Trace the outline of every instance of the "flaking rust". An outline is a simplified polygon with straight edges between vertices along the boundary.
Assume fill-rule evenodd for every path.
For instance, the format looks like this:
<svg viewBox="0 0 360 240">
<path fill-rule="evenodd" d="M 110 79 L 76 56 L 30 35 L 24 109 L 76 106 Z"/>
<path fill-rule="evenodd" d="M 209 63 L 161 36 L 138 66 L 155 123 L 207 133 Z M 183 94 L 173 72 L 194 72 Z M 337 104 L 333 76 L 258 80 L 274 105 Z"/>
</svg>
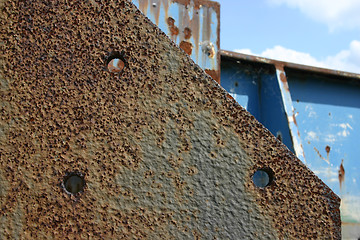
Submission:
<svg viewBox="0 0 360 240">
<path fill-rule="evenodd" d="M 234 100 L 129 1 L 1 1 L 1 35 L 0 174 L 0 239 L 247 239 L 340 239 L 339 198 L 283 145 Z M 80 175 L 85 185 L 80 192 L 73 193 L 64 191 L 64 180 L 69 173 Z M 251 178 L 258 169 L 269 169 L 273 181 L 265 188 L 257 188 Z M 107 67 L 116 54 L 121 52 L 121 71 L 110 72 Z"/>
</svg>

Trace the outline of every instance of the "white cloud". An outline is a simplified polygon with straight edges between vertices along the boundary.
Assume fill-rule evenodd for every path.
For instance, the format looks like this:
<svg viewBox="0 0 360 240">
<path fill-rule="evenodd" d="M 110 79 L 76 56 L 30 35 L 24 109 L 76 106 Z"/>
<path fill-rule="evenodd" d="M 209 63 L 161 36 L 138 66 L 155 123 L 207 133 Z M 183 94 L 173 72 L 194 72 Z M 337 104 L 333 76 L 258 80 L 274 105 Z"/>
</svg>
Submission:
<svg viewBox="0 0 360 240">
<path fill-rule="evenodd" d="M 269 49 L 267 49 L 260 54 L 254 53 L 249 49 L 237 49 L 233 51 L 237 52 L 264 57 L 278 60 L 283 61 L 292 62 L 312 66 L 327 68 L 351 72 L 360 73 L 360 41 L 353 40 L 350 44 L 348 49 L 340 51 L 339 53 L 333 56 L 329 56 L 324 59 L 319 60 L 312 56 L 308 53 L 300 52 L 295 50 L 289 49 L 279 45 Z"/>
<path fill-rule="evenodd" d="M 357 28 L 360 29 L 360 0 L 266 0 L 271 4 L 278 5 L 282 5 L 284 4 L 292 8 L 296 8 L 309 17 L 317 21 L 327 24 L 330 30 L 332 31 L 336 29 L 353 29 Z"/>
<path fill-rule="evenodd" d="M 252 55 L 254 55 L 254 53 L 251 53 L 253 52 L 249 49 L 237 49 L 233 51 L 238 52 L 245 54 Z"/>
<path fill-rule="evenodd" d="M 272 47 L 274 48 L 267 49 L 261 53 L 260 54 L 254 53 L 249 49 L 235 49 L 234 51 L 236 52 L 264 57 L 283 61 L 291 62 L 308 65 L 322 67 L 327 67 L 324 63 L 317 60 L 309 54 L 307 53 L 300 52 L 277 45 L 278 46 Z"/>
<path fill-rule="evenodd" d="M 347 71 L 360 73 L 360 41 L 354 40 L 350 43 L 349 49 L 341 51 L 337 55 L 333 56 L 330 56 L 325 60 L 327 65 L 333 68 L 343 69 Z"/>
</svg>

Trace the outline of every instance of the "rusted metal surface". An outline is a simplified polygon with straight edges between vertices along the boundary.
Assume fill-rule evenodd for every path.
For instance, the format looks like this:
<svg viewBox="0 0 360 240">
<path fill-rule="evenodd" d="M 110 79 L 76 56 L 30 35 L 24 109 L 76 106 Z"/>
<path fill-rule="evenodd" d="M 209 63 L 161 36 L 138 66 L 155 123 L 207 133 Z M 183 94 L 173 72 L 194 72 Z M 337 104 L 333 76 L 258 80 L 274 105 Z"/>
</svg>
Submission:
<svg viewBox="0 0 360 240">
<path fill-rule="evenodd" d="M 279 87 L 282 100 L 282 104 L 272 105 L 267 102 L 277 102 L 276 94 L 271 95 L 271 100 L 261 102 L 260 112 L 253 108 L 250 112 L 257 114 L 259 120 L 265 124 L 275 136 L 278 132 L 284 134 L 287 130 L 274 125 L 274 122 L 282 122 L 285 118 L 291 135 L 291 141 L 286 140 L 287 136 L 285 133 L 284 143 L 297 154 L 300 159 L 312 170 L 336 193 L 341 197 L 341 210 L 343 239 L 358 239 L 360 235 L 360 183 L 358 157 L 360 153 L 358 138 L 360 134 L 360 75 L 356 74 L 311 67 L 225 51 L 222 51 L 222 72 L 226 75 L 222 76 L 222 85 L 231 92 L 233 88 L 226 83 L 234 81 L 233 77 L 241 79 L 236 82 L 245 91 L 238 89 L 232 93 L 242 105 L 266 98 L 266 92 L 272 92 Z M 278 84 L 260 83 L 262 96 L 257 96 L 251 88 L 246 88 L 246 83 L 252 79 L 266 79 L 266 82 L 273 82 L 272 77 L 264 74 L 264 69 L 275 68 Z M 280 113 L 276 118 L 263 117 L 264 108 L 271 108 L 275 112 L 277 108 L 284 108 L 285 115 Z M 237 76 L 238 72 L 249 71 L 248 77 L 243 75 Z M 243 101 L 238 95 L 240 95 L 247 100 Z M 281 140 L 283 135 L 279 135 Z"/>
<path fill-rule="evenodd" d="M 7 239 L 218 239 L 340 239 L 339 198 L 299 160 L 249 113 L 239 105 L 214 81 L 129 1 L 35 1 L 1 1 L 1 45 L 0 164 L 0 239 Z M 271 181 L 264 187 L 256 187 L 251 178 L 260 169 L 269 174 Z M 117 53 L 124 63 L 122 71 L 110 72 L 107 65 Z M 73 183 L 68 182 L 72 176 L 76 177 Z"/>
<path fill-rule="evenodd" d="M 206 0 L 133 0 L 134 4 L 148 17 L 155 23 L 197 63 L 201 67 L 215 80 L 220 84 L 220 5 L 218 2 Z"/>
</svg>

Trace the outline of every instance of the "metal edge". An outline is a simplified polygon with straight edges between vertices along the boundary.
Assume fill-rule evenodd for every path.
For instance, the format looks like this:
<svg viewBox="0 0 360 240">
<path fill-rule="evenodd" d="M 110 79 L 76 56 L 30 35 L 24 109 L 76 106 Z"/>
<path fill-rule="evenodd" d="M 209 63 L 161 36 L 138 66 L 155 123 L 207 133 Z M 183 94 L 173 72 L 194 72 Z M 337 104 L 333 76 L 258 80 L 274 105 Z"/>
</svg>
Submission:
<svg viewBox="0 0 360 240">
<path fill-rule="evenodd" d="M 234 58 L 247 61 L 256 62 L 275 65 L 280 65 L 284 67 L 285 68 L 289 68 L 313 72 L 328 75 L 339 76 L 349 78 L 353 78 L 357 80 L 360 80 L 360 74 L 353 73 L 344 71 L 330 69 L 310 66 L 306 65 L 287 62 L 271 59 L 257 56 L 240 53 L 224 50 L 220 49 L 220 55 L 222 56 Z"/>
<path fill-rule="evenodd" d="M 296 119 L 294 108 L 292 102 L 291 94 L 289 88 L 284 67 L 282 64 L 277 64 L 275 65 L 277 81 L 280 89 L 282 100 L 288 124 L 290 130 L 291 138 L 296 156 L 304 163 L 306 164 L 306 160 L 300 135 L 300 132 L 297 124 Z"/>
</svg>

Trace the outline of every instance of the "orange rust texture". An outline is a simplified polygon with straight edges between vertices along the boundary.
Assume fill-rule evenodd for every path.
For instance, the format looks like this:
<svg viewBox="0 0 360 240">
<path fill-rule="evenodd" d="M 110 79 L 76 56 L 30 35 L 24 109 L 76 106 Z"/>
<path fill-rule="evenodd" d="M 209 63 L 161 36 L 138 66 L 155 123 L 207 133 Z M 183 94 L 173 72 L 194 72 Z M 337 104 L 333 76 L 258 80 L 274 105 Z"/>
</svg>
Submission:
<svg viewBox="0 0 360 240">
<path fill-rule="evenodd" d="M 330 146 L 327 145 L 325 148 L 325 149 L 327 153 L 328 154 L 329 154 L 331 149 Z"/>
<path fill-rule="evenodd" d="M 287 80 L 284 72 L 281 72 L 280 77 L 281 82 L 283 82 L 284 89 L 287 91 L 289 91 L 289 88 Z"/>
<path fill-rule="evenodd" d="M 182 41 L 179 46 L 181 48 L 189 55 L 191 55 L 193 46 L 192 45 L 190 42 Z"/>
<path fill-rule="evenodd" d="M 215 80 L 220 84 L 220 80 L 219 71 L 209 69 L 205 69 L 205 72 L 208 74 Z"/>
<path fill-rule="evenodd" d="M 0 163 L 0 233 L 2 239 L 86 239 L 91 238 L 114 239 L 143 239 L 220 238 L 259 239 L 266 231 L 268 238 L 307 239 L 340 239 L 339 198 L 267 130 L 197 66 L 169 38 L 150 22 L 128 1 L 14 1 L 1 2 L 1 46 Z M 76 195 L 70 195 L 60 187 L 65 174 L 74 171 L 83 172 L 86 183 L 84 191 Z M 275 174 L 273 183 L 264 189 L 256 187 L 250 180 L 257 168 L 271 168 Z M 114 51 L 123 52 L 126 66 L 120 75 L 106 71 L 106 58 Z M 248 235 L 234 237 L 235 233 Z"/>
<path fill-rule="evenodd" d="M 192 34 L 192 32 L 190 28 L 186 27 L 184 29 L 184 38 L 187 40 L 191 38 Z"/>
<path fill-rule="evenodd" d="M 172 17 L 168 17 L 167 22 L 168 25 L 170 30 L 171 36 L 177 36 L 179 34 L 179 30 L 175 25 L 175 21 Z"/>
</svg>

